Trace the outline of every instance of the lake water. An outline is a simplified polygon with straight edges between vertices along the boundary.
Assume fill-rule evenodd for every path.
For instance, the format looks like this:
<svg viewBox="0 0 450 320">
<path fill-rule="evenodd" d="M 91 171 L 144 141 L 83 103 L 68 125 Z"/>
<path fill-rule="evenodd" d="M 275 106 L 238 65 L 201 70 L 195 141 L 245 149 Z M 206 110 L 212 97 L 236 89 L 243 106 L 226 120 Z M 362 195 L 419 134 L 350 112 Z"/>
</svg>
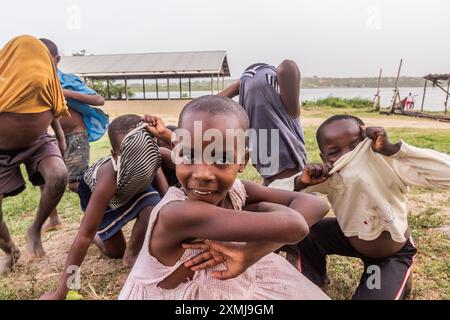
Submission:
<svg viewBox="0 0 450 320">
<path fill-rule="evenodd" d="M 315 101 L 319 99 L 323 99 L 329 97 L 352 98 L 356 97 L 373 100 L 377 88 L 321 88 L 319 89 L 301 89 L 301 100 Z M 424 108 L 425 110 L 434 111 L 444 111 L 445 93 L 438 88 L 433 88 L 429 86 L 426 94 Z M 401 99 L 405 98 L 410 92 L 415 98 L 415 110 L 420 110 L 423 94 L 423 87 L 417 87 L 413 88 L 399 88 Z M 393 90 L 392 88 L 381 88 L 380 94 L 382 107 L 389 106 L 392 100 Z M 194 98 L 210 94 L 210 91 L 192 91 L 192 97 Z M 170 98 L 175 99 L 180 99 L 180 91 L 175 91 L 170 93 Z M 146 92 L 146 99 L 156 99 L 156 92 Z M 136 92 L 133 98 L 136 99 L 143 99 L 143 92 Z M 162 99 L 168 98 L 167 92 L 159 92 L 159 98 Z M 188 93 L 183 91 L 183 95 L 187 98 Z M 450 106 L 450 97 L 449 99 L 449 108 Z"/>
</svg>

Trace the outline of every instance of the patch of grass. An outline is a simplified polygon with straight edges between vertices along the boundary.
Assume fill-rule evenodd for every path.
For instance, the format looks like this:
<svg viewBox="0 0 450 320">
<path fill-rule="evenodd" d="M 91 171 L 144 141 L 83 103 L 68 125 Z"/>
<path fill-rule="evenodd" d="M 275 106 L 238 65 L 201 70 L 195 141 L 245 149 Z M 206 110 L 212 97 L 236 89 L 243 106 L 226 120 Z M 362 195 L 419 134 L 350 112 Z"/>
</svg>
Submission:
<svg viewBox="0 0 450 320">
<path fill-rule="evenodd" d="M 313 107 L 329 108 L 342 109 L 364 109 L 369 110 L 373 105 L 371 100 L 361 98 L 357 97 L 348 99 L 349 98 L 328 97 L 323 99 L 319 99 L 315 101 L 303 101 L 302 105 L 306 108 Z"/>
<path fill-rule="evenodd" d="M 439 209 L 432 207 L 428 207 L 423 213 L 417 214 L 409 214 L 409 224 L 411 228 L 418 229 L 425 229 L 436 228 L 441 227 L 444 223 L 443 217 L 439 215 Z"/>
</svg>

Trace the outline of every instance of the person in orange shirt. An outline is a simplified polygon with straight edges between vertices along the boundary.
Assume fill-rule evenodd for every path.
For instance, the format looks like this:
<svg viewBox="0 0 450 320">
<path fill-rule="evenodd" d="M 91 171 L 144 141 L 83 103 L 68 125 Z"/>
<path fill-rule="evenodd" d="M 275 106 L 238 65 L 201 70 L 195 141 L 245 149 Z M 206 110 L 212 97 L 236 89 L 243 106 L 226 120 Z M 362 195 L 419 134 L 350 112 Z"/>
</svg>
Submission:
<svg viewBox="0 0 450 320">
<path fill-rule="evenodd" d="M 62 155 L 65 149 L 64 135 L 57 119 L 68 114 L 68 110 L 56 72 L 56 67 L 53 62 L 49 52 L 43 43 L 31 36 L 19 36 L 8 42 L 0 51 L 0 249 L 7 253 L 0 261 L 0 274 L 12 267 L 20 256 L 20 251 L 11 238 L 7 227 L 3 219 L 2 203 L 4 198 L 19 195 L 25 188 L 25 184 L 20 168 L 20 164 L 25 164 L 30 182 L 36 186 L 45 185 L 40 200 L 36 216 L 26 235 L 27 249 L 37 257 L 41 257 L 45 254 L 41 240 L 41 229 L 44 222 L 59 202 L 64 193 L 67 182 L 67 172 Z M 56 139 L 48 134 L 47 129 L 51 125 L 55 133 Z"/>
</svg>

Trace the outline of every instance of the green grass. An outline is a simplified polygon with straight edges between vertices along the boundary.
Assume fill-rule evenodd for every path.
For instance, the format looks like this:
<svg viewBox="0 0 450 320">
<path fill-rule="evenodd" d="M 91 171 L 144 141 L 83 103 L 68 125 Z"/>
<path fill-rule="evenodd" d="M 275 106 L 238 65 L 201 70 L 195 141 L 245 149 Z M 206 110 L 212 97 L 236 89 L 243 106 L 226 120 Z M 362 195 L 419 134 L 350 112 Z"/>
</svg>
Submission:
<svg viewBox="0 0 450 320">
<path fill-rule="evenodd" d="M 448 217 L 443 215 L 443 210 L 450 205 L 450 197 L 445 197 L 440 203 L 426 202 L 422 212 L 414 212 L 409 217 L 413 237 L 419 250 L 414 271 L 415 279 L 415 286 L 413 292 L 413 298 L 418 299 L 436 298 L 441 299 L 450 299 L 450 242 L 448 237 L 440 233 L 436 232 L 436 228 L 449 225 Z M 47 290 L 55 287 L 57 280 L 57 274 L 52 275 L 49 280 L 42 283 L 36 278 L 46 272 L 31 264 L 19 266 L 18 270 L 0 278 L 0 299 L 34 299 Z M 33 187 L 27 182 L 27 190 L 18 196 L 4 200 L 4 216 L 13 237 L 23 239 L 23 235 L 33 219 L 39 197 L 39 189 Z M 359 279 L 362 268 L 361 262 L 355 259 L 333 256 L 329 258 L 329 272 L 332 283 L 327 292 L 333 299 L 349 299 Z M 126 273 L 126 269 L 122 268 L 120 264 L 101 257 L 96 253 L 91 254 L 90 260 L 114 266 L 113 271 L 92 272 L 85 276 L 85 280 L 89 285 L 81 292 L 85 297 L 94 298 L 116 298 L 118 293 L 117 280 Z M 443 152 L 450 153 L 450 136 L 448 130 L 442 130 L 407 128 L 388 129 L 388 135 L 393 142 L 402 139 L 408 143 L 420 147 L 430 148 Z M 67 192 L 60 203 L 58 209 L 65 224 L 79 222 L 81 214 L 78 198 L 75 194 Z M 310 162 L 321 162 L 315 136 L 316 126 L 306 126 L 305 131 L 306 143 Z M 106 137 L 91 145 L 91 161 L 95 160 L 110 153 L 110 146 Z M 248 166 L 240 178 L 251 180 L 261 183 L 262 179 L 253 167 Z M 424 195 L 444 192 L 422 188 L 412 189 L 411 198 L 420 201 Z M 18 277 L 26 279 L 18 281 Z"/>
<path fill-rule="evenodd" d="M 319 99 L 315 101 L 305 101 L 302 103 L 304 107 L 308 108 L 312 107 L 342 109 L 364 109 L 369 110 L 373 105 L 372 101 L 367 99 L 358 98 L 358 97 L 349 99 L 345 98 L 333 97 L 327 97 L 329 98 Z"/>
</svg>

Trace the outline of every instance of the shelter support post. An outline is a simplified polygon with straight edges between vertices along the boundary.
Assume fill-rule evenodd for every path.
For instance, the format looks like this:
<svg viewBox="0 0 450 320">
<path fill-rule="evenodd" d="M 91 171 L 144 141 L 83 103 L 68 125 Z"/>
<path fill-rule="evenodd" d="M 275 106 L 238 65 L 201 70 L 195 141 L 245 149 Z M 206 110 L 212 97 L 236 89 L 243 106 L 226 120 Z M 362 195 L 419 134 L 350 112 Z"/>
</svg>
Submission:
<svg viewBox="0 0 450 320">
<path fill-rule="evenodd" d="M 167 80 L 167 88 L 168 100 L 170 100 L 170 83 L 169 78 L 165 79 Z"/>
<path fill-rule="evenodd" d="M 143 98 L 145 101 L 146 97 L 145 84 L 145 78 L 143 78 L 142 82 L 143 80 Z"/>
<path fill-rule="evenodd" d="M 110 83 L 109 79 L 106 80 L 107 84 L 107 95 L 109 101 L 111 99 L 110 88 Z"/>
<path fill-rule="evenodd" d="M 191 100 L 192 96 L 192 92 L 191 83 L 191 79 L 189 76 L 189 97 Z"/>
<path fill-rule="evenodd" d="M 158 78 L 156 78 L 156 98 L 159 99 L 159 89 L 158 82 Z"/>
<path fill-rule="evenodd" d="M 124 83 L 125 97 L 127 101 L 129 100 L 128 93 L 128 82 L 126 77 L 124 80 Z"/>
<path fill-rule="evenodd" d="M 211 75 L 211 95 L 213 95 L 213 75 Z"/>
</svg>

